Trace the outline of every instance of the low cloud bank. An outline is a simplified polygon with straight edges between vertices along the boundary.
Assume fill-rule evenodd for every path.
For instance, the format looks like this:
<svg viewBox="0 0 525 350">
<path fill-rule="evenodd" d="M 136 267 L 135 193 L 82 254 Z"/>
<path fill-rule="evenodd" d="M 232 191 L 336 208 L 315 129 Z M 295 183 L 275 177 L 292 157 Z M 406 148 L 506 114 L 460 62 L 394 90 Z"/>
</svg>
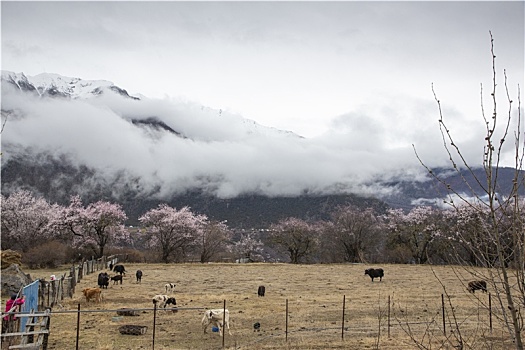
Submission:
<svg viewBox="0 0 525 350">
<path fill-rule="evenodd" d="M 65 155 L 77 164 L 94 168 L 101 176 L 112 177 L 118 174 L 139 180 L 136 186 L 143 193 L 155 192 L 161 197 L 199 188 L 223 198 L 233 197 L 245 193 L 256 193 L 274 196 L 290 196 L 304 194 L 352 193 L 379 196 L 387 194 L 393 189 L 379 184 L 398 181 L 425 181 L 425 171 L 417 159 L 411 144 L 415 144 L 419 155 L 430 166 L 446 166 L 446 156 L 443 151 L 437 124 L 428 122 L 428 114 L 435 121 L 435 106 L 416 100 L 411 107 L 392 104 L 388 109 L 377 107 L 371 104 L 334 118 L 330 130 L 319 137 L 308 139 L 295 134 L 264 126 L 225 111 L 219 111 L 192 103 L 168 99 L 162 100 L 144 99 L 136 101 L 109 94 L 86 100 L 40 98 L 4 88 L 2 93 L 3 113 L 8 119 L 2 137 L 4 148 L 2 163 L 17 156 L 18 150 L 32 149 L 36 152 L 48 152 L 57 156 Z M 155 118 L 184 136 L 142 125 L 133 124 L 131 120 L 143 120 Z M 478 157 L 473 138 L 482 134 L 473 129 L 470 136 L 462 135 L 467 157 Z"/>
</svg>

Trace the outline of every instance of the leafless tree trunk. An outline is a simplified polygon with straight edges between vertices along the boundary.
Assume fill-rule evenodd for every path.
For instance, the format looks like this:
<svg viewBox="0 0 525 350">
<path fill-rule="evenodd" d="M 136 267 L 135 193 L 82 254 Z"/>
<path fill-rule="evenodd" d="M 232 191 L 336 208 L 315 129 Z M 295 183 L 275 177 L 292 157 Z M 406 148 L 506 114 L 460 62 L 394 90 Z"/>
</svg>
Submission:
<svg viewBox="0 0 525 350">
<path fill-rule="evenodd" d="M 521 333 L 523 322 L 520 310 L 525 305 L 524 282 L 524 247 L 523 202 L 518 196 L 523 184 L 523 168 L 524 146 L 521 139 L 522 132 L 520 90 L 518 85 L 518 105 L 516 111 L 508 89 L 506 72 L 504 71 L 504 90 L 509 111 L 502 119 L 498 111 L 496 57 L 494 53 L 494 40 L 490 32 L 492 63 L 492 74 L 491 99 L 492 109 L 490 117 L 486 115 L 483 101 L 484 91 L 481 85 L 481 111 L 486 131 L 484 141 L 483 166 L 486 177 L 477 176 L 473 166 L 467 162 L 459 146 L 455 143 L 452 135 L 443 118 L 441 103 L 432 87 L 432 90 L 439 109 L 439 124 L 444 148 L 447 153 L 452 167 L 461 177 L 465 184 L 469 186 L 474 201 L 456 190 L 453 186 L 442 179 L 425 164 L 416 152 L 417 158 L 428 171 L 431 176 L 447 188 L 449 199 L 448 203 L 452 209 L 458 211 L 466 207 L 482 219 L 476 239 L 464 233 L 459 239 L 467 241 L 472 252 L 485 268 L 481 270 L 465 268 L 474 275 L 486 279 L 496 299 L 502 315 L 501 322 L 512 338 L 516 349 L 523 350 L 523 344 Z M 514 140 L 514 175 L 512 188 L 505 193 L 498 184 L 505 147 L 509 140 Z M 467 181 L 465 172 L 474 178 L 474 183 Z M 458 260 L 464 264 L 467 263 L 458 256 Z"/>
</svg>

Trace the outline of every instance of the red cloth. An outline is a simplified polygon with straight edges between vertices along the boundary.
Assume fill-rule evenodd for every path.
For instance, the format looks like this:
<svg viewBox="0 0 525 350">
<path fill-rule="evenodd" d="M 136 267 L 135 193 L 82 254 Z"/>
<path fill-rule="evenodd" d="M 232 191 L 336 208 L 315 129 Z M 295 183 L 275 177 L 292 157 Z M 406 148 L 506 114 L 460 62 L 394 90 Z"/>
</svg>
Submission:
<svg viewBox="0 0 525 350">
<path fill-rule="evenodd" d="M 6 312 L 13 311 L 17 311 L 15 310 L 10 310 L 13 308 L 17 306 L 22 305 L 25 301 L 24 299 L 18 298 L 16 299 L 11 299 L 7 300 L 6 304 L 6 308 L 5 310 Z M 14 319 L 17 317 L 13 315 L 6 315 L 5 317 L 4 315 L 4 320 Z"/>
</svg>

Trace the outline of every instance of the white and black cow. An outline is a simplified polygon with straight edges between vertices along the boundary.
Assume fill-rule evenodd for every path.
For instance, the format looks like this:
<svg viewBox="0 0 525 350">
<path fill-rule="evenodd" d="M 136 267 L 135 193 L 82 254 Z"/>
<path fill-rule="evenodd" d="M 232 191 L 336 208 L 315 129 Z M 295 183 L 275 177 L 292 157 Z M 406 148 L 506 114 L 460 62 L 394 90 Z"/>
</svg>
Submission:
<svg viewBox="0 0 525 350">
<path fill-rule="evenodd" d="M 165 289 L 166 293 L 172 293 L 174 291 L 176 284 L 174 283 L 169 283 L 165 284 Z"/>
<path fill-rule="evenodd" d="M 209 310 L 206 310 L 203 316 L 202 320 L 203 330 L 206 334 L 206 330 L 209 324 L 219 329 L 219 334 L 222 335 L 223 329 L 223 322 L 224 320 L 224 325 L 228 330 L 228 334 L 231 335 L 229 324 L 229 309 L 213 309 Z"/>
<path fill-rule="evenodd" d="M 158 307 L 167 308 L 165 307 L 169 304 L 176 305 L 176 300 L 174 297 L 170 297 L 166 295 L 155 295 L 152 300 L 152 301 L 154 305 L 158 305 Z"/>
</svg>

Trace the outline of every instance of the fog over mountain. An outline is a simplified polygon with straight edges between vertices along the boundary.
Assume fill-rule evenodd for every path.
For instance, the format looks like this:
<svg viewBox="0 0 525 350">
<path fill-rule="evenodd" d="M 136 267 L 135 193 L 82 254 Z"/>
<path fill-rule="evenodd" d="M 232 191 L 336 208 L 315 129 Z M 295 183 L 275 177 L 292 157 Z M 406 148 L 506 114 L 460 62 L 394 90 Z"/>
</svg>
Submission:
<svg viewBox="0 0 525 350">
<path fill-rule="evenodd" d="M 473 195 L 457 174 L 442 167 L 447 164 L 447 154 L 443 152 L 439 132 L 429 133 L 433 126 L 413 120 L 410 128 L 408 121 L 396 119 L 397 126 L 391 130 L 366 111 L 360 115 L 352 113 L 336 118 L 333 131 L 320 137 L 306 138 L 292 132 L 261 125 L 244 117 L 187 101 L 171 99 L 152 99 L 133 93 L 108 81 L 65 77 L 57 74 L 41 74 L 34 77 L 2 70 L 2 194 L 7 195 L 18 189 L 27 189 L 51 202 L 66 204 L 72 195 L 80 195 L 85 202 L 107 200 L 121 203 L 128 215 L 130 224 L 136 224 L 139 215 L 163 202 L 178 208 L 187 206 L 214 219 L 227 220 L 234 227 L 264 227 L 282 218 L 292 216 L 315 220 L 328 218 L 334 207 L 348 204 L 385 210 L 386 206 L 409 208 L 415 205 L 441 205 L 446 192 L 444 188 L 430 179 L 424 167 L 420 164 L 408 139 L 419 140 L 417 151 L 426 164 L 447 178 L 457 191 Z M 474 126 L 468 135 L 461 135 L 466 159 L 475 159 L 477 154 L 473 136 L 483 136 Z M 498 176 L 504 194 L 512 185 L 512 168 Z M 482 180 L 485 172 L 480 167 L 476 175 Z M 474 189 L 480 193 L 475 181 L 471 181 Z"/>
<path fill-rule="evenodd" d="M 224 111 L 211 109 L 188 101 L 150 99 L 138 94 L 130 94 L 124 89 L 106 81 L 93 81 L 65 77 L 55 74 L 42 74 L 28 78 L 24 74 L 2 71 L 2 116 L 8 118 L 2 136 L 3 164 L 22 154 L 26 157 L 44 152 L 56 159 L 64 158 L 78 166 L 86 166 L 105 179 L 119 177 L 120 181 L 133 181 L 134 188 L 140 193 L 160 199 L 197 189 L 220 198 L 229 198 L 244 194 L 258 194 L 270 196 L 293 196 L 305 194 L 355 194 L 380 197 L 396 191 L 395 187 L 380 185 L 384 183 L 403 180 L 424 181 L 425 172 L 417 162 L 411 147 L 389 148 L 383 125 L 374 125 L 373 120 L 361 120 L 352 115 L 341 116 L 337 121 L 339 130 L 323 137 L 307 139 L 288 131 L 260 125 L 253 121 Z M 44 159 L 33 159 L 38 163 Z"/>
</svg>

